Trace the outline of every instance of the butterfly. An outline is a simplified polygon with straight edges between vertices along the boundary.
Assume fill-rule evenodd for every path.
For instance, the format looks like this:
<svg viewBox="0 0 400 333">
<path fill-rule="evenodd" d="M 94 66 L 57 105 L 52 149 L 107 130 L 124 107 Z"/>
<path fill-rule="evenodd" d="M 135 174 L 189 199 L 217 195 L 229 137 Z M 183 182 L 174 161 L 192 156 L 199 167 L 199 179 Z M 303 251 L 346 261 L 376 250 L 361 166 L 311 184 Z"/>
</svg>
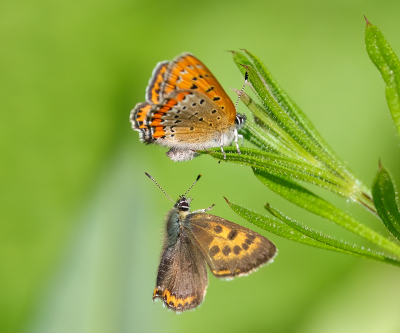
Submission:
<svg viewBox="0 0 400 333">
<path fill-rule="evenodd" d="M 196 151 L 214 147 L 221 147 L 222 154 L 226 157 L 223 147 L 231 144 L 234 140 L 239 154 L 238 138 L 244 139 L 238 132 L 246 120 L 245 114 L 236 113 L 236 108 L 222 87 L 210 71 L 203 63 L 190 53 L 183 53 L 171 61 L 164 61 L 157 64 L 147 87 L 145 96 L 146 101 L 137 104 L 130 114 L 130 119 L 133 129 L 139 132 L 140 141 L 149 144 L 157 144 L 171 148 L 166 154 L 174 161 L 185 161 L 190 160 L 199 155 Z"/>
<path fill-rule="evenodd" d="M 192 199 L 185 196 L 202 175 L 199 175 L 196 180 L 185 193 L 179 197 L 174 206 L 167 214 L 165 228 L 163 247 L 156 282 L 156 286 L 153 293 L 153 301 L 160 299 L 166 307 L 176 312 L 181 312 L 194 309 L 201 304 L 205 296 L 206 290 L 208 284 L 207 265 L 216 277 L 229 279 L 234 277 L 247 275 L 273 260 L 277 252 L 275 245 L 269 240 L 258 233 L 222 218 L 205 213 L 213 208 L 213 205 L 205 209 L 190 212 L 190 203 Z M 153 177 L 146 173 L 172 202 L 174 202 L 154 179 Z"/>
</svg>

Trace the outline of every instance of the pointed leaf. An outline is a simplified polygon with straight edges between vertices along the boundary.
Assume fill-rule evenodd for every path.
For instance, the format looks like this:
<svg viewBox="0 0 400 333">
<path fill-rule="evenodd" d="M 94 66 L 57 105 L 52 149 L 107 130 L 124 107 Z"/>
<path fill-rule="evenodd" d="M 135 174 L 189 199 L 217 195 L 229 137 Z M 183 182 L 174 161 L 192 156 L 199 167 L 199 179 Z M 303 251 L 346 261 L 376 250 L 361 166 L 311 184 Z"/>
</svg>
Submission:
<svg viewBox="0 0 400 333">
<path fill-rule="evenodd" d="M 261 228 L 284 238 L 318 248 L 325 249 L 342 253 L 351 254 L 378 261 L 395 265 L 400 266 L 400 262 L 392 258 L 366 251 L 363 255 L 336 247 L 323 242 L 321 242 L 308 236 L 284 223 L 280 220 L 272 219 L 266 216 L 259 214 L 239 205 L 232 203 L 225 199 L 233 211 L 243 218 Z"/>
<path fill-rule="evenodd" d="M 399 208 L 396 196 L 397 192 L 392 178 L 388 171 L 380 165 L 378 172 L 373 182 L 372 188 L 372 192 L 374 200 L 378 213 L 388 230 L 400 241 L 400 215 Z"/>
<path fill-rule="evenodd" d="M 324 163 L 334 172 L 336 172 L 349 181 L 353 182 L 354 186 L 358 186 L 353 175 L 347 168 L 345 164 L 338 158 L 316 130 L 312 124 L 296 104 L 287 95 L 278 84 L 258 57 L 246 50 L 245 51 L 249 56 L 253 63 L 252 65 L 247 65 L 246 67 L 249 73 L 249 80 L 252 84 L 252 88 L 258 95 L 263 102 L 265 115 L 270 115 L 281 127 L 285 131 L 301 146 L 305 149 L 312 158 Z M 239 66 L 241 71 L 243 72 L 243 67 Z M 244 95 L 241 99 L 243 102 Z"/>
<path fill-rule="evenodd" d="M 325 249 L 336 250 L 340 252 L 346 252 L 339 249 L 334 248 L 328 245 L 322 243 L 311 238 L 307 236 L 287 225 L 280 220 L 272 219 L 266 216 L 259 214 L 244 207 L 230 202 L 226 199 L 229 205 L 233 211 L 243 218 L 257 226 L 272 233 L 284 238 L 301 243 Z"/>
<path fill-rule="evenodd" d="M 265 169 L 270 173 L 278 176 L 283 175 L 292 178 L 310 183 L 331 190 L 331 191 L 347 198 L 352 197 L 356 194 L 348 192 L 349 188 L 352 192 L 355 189 L 349 186 L 343 179 L 332 174 L 324 169 L 317 168 L 303 161 L 287 157 L 270 152 L 264 152 L 258 149 L 244 148 L 241 149 L 241 155 L 238 155 L 235 148 L 230 147 L 225 149 L 226 155 L 226 160 L 221 152 L 218 148 L 207 151 L 207 153 L 220 160 L 223 161 L 227 161 L 250 166 L 256 169 Z"/>
<path fill-rule="evenodd" d="M 399 256 L 400 256 L 400 247 L 374 231 L 359 222 L 347 214 L 298 184 L 295 183 L 287 177 L 273 175 L 265 170 L 253 170 L 256 176 L 259 180 L 272 190 L 298 206 L 303 208 L 320 216 L 328 219 L 358 235 Z"/>
<path fill-rule="evenodd" d="M 313 230 L 312 228 L 306 227 L 298 222 L 286 216 L 282 213 L 268 204 L 264 207 L 273 215 L 289 226 L 301 233 L 313 239 L 322 243 L 350 253 L 357 256 L 363 257 L 369 259 L 380 261 L 387 261 L 393 264 L 400 266 L 400 261 L 389 257 L 385 255 L 369 249 L 365 249 L 356 245 L 351 245 L 348 243 L 334 238 L 326 235 L 320 232 Z"/>
<path fill-rule="evenodd" d="M 398 58 L 388 43 L 383 35 L 377 27 L 373 25 L 366 19 L 365 40 L 366 47 L 369 57 L 381 73 L 382 77 L 386 84 L 386 97 L 389 108 L 398 133 L 400 136 L 400 63 Z"/>
</svg>

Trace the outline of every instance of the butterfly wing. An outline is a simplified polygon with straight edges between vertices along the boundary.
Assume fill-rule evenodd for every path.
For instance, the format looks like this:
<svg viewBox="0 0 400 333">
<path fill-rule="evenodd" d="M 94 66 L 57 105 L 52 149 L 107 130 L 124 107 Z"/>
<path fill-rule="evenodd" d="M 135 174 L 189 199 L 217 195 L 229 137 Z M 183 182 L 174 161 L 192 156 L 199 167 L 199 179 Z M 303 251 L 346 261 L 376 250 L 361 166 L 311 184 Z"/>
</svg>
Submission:
<svg viewBox="0 0 400 333">
<path fill-rule="evenodd" d="M 189 90 L 193 92 L 195 91 L 201 95 L 205 96 L 216 104 L 226 116 L 228 122 L 234 124 L 236 113 L 235 108 L 231 100 L 217 80 L 206 66 L 198 59 L 190 53 L 184 53 L 171 61 L 164 76 L 164 81 L 162 85 L 160 94 L 165 97 L 176 91 L 185 91 Z"/>
<path fill-rule="evenodd" d="M 276 248 L 273 243 L 263 236 L 249 229 L 219 217 L 210 214 L 200 213 L 194 213 L 187 216 L 187 223 L 188 233 L 202 253 L 214 275 L 221 278 L 227 278 L 249 274 L 266 263 L 271 262 L 276 254 Z"/>
<path fill-rule="evenodd" d="M 169 308 L 174 311 L 180 312 L 196 308 L 203 301 L 206 291 L 208 280 L 205 261 L 200 251 L 191 241 L 183 230 L 174 245 L 164 248 L 158 270 L 156 286 L 153 295 L 153 300 L 158 299 L 162 299 L 165 305 Z"/>
</svg>

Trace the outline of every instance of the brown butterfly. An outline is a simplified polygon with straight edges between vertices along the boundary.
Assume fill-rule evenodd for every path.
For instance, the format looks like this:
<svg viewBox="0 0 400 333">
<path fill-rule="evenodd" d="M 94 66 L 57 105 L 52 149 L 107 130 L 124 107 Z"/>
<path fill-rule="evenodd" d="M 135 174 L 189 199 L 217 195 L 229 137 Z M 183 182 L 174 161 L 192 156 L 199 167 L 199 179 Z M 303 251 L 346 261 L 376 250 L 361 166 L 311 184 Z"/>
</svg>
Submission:
<svg viewBox="0 0 400 333">
<path fill-rule="evenodd" d="M 168 308 L 177 312 L 181 312 L 194 309 L 201 304 L 205 296 L 208 280 L 206 262 L 214 276 L 220 278 L 233 278 L 237 276 L 245 276 L 256 270 L 263 265 L 272 261 L 277 252 L 274 244 L 269 240 L 256 232 L 224 219 L 207 213 L 214 205 L 207 208 L 190 212 L 190 205 L 192 199 L 185 196 L 201 176 L 200 174 L 185 194 L 180 196 L 174 207 L 167 213 L 163 248 L 157 276 L 156 286 L 153 293 L 153 300 L 161 299 Z M 151 176 L 146 173 L 149 178 L 153 180 L 168 198 L 173 201 Z"/>
<path fill-rule="evenodd" d="M 149 144 L 157 144 L 170 148 L 166 155 L 175 161 L 183 161 L 190 160 L 199 154 L 195 151 L 215 147 L 220 147 L 225 159 L 224 146 L 228 146 L 235 140 L 237 151 L 240 155 L 238 141 L 239 137 L 243 141 L 243 137 L 237 133 L 246 120 L 246 116 L 236 113 L 236 109 L 229 97 L 208 68 L 198 59 L 189 53 L 183 53 L 171 61 L 165 61 L 158 63 L 153 73 L 146 91 L 146 101 L 137 104 L 131 112 L 130 119 L 133 129 L 139 132 L 139 137 L 142 142 Z"/>
</svg>

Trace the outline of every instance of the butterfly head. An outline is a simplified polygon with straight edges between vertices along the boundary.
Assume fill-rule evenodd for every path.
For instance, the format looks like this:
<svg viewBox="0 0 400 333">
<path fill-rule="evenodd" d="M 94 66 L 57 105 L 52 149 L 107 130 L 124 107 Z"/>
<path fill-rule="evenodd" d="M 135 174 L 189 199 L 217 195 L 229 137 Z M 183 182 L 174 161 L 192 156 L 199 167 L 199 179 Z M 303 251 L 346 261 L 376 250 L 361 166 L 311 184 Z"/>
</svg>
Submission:
<svg viewBox="0 0 400 333">
<path fill-rule="evenodd" d="M 174 207 L 177 208 L 178 211 L 184 212 L 188 212 L 190 209 L 190 202 L 193 200 L 189 197 L 184 196 L 186 195 L 181 195 L 176 203 Z"/>
<path fill-rule="evenodd" d="M 246 115 L 244 113 L 242 114 L 237 113 L 236 116 L 235 121 L 235 125 L 237 129 L 241 129 L 242 128 L 244 124 L 247 119 Z"/>
</svg>

